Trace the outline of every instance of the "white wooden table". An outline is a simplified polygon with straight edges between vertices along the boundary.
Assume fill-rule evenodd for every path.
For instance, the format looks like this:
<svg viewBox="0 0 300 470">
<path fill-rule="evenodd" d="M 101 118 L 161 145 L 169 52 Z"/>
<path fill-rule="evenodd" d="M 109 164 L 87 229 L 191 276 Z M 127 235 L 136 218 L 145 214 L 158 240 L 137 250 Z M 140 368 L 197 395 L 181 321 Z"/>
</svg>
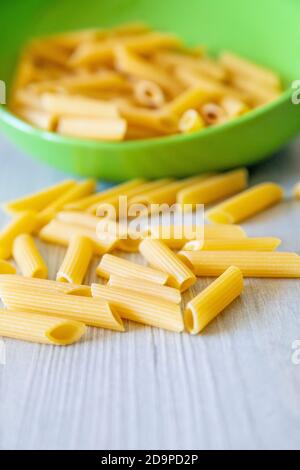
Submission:
<svg viewBox="0 0 300 470">
<path fill-rule="evenodd" d="M 66 348 L 43 346 L 5 339 L 6 365 L 0 365 L 0 449 L 253 449 L 300 448 L 300 366 L 292 363 L 292 343 L 300 337 L 300 282 L 296 280 L 247 280 L 245 294 L 209 327 L 204 335 L 193 338 L 187 334 L 179 335 L 130 323 L 124 335 L 90 328 L 86 340 L 74 346 Z M 65 175 L 37 163 L 24 156 L 5 140 L 0 137 L 0 201 L 8 200 L 63 179 Z M 300 251 L 300 203 L 288 199 L 285 203 L 252 220 L 244 226 L 251 235 L 273 235 L 283 238 L 283 249 Z M 290 195 L 292 186 L 300 176 L 300 140 L 287 149 L 252 171 L 252 183 L 268 180 L 277 181 L 284 185 Z M 50 273 L 53 277 L 65 250 L 44 245 L 42 249 L 50 268 Z M 201 280 L 194 291 L 207 285 L 208 280 Z M 1 224 L 6 221 L 1 213 Z"/>
</svg>

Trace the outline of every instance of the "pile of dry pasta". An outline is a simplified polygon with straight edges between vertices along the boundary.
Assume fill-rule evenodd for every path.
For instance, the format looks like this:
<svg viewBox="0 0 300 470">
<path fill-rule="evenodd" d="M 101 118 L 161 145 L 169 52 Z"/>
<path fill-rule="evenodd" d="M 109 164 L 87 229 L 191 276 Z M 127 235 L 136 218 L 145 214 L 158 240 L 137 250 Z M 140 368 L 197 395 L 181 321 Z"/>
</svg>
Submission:
<svg viewBox="0 0 300 470">
<path fill-rule="evenodd" d="M 193 334 L 198 333 L 243 292 L 243 277 L 300 278 L 300 257 L 295 253 L 276 252 L 281 240 L 272 237 L 248 238 L 243 229 L 236 224 L 281 201 L 284 195 L 281 187 L 273 183 L 263 183 L 248 189 L 248 173 L 244 168 L 223 174 L 202 175 L 182 180 L 161 180 L 150 182 L 139 178 L 97 193 L 94 180 L 79 182 L 68 180 L 38 192 L 4 204 L 5 211 L 12 215 L 12 220 L 0 233 L 0 296 L 4 306 L 0 311 L 0 335 L 30 341 L 60 345 L 67 345 L 79 340 L 85 331 L 86 325 L 124 332 L 123 318 L 176 332 L 188 331 Z M 217 204 L 205 214 L 209 224 L 204 225 L 204 240 L 190 240 L 174 237 L 174 227 L 170 227 L 169 237 L 163 237 L 160 225 L 156 232 L 134 241 L 113 236 L 109 232 L 99 238 L 99 217 L 95 215 L 104 203 L 118 207 L 120 195 L 127 197 L 129 204 L 142 200 L 151 211 L 152 204 L 172 203 L 188 204 Z M 34 234 L 46 242 L 68 247 L 64 259 L 57 272 L 56 280 L 48 280 L 48 268 L 35 243 Z M 211 285 L 189 301 L 183 313 L 181 307 L 182 295 L 196 283 L 196 277 L 217 277 Z M 107 283 L 82 285 L 93 255 L 102 256 L 96 272 Z M 120 250 L 130 252 L 139 251 L 149 265 L 141 265 L 117 256 Z M 17 275 L 14 265 L 7 261 L 12 256 L 22 275 Z M 295 197 L 300 198 L 300 182 L 295 191 Z"/>
<path fill-rule="evenodd" d="M 282 92 L 281 81 L 277 74 L 229 52 L 224 52 L 217 58 L 209 57 L 202 47 L 187 48 L 176 35 L 154 31 L 143 24 L 132 24 L 105 30 L 89 30 L 72 32 L 34 40 L 25 48 L 21 56 L 10 101 L 10 109 L 27 122 L 44 130 L 53 131 L 66 136 L 107 141 L 118 141 L 144 139 L 197 131 L 238 117 L 277 98 Z"/>
</svg>

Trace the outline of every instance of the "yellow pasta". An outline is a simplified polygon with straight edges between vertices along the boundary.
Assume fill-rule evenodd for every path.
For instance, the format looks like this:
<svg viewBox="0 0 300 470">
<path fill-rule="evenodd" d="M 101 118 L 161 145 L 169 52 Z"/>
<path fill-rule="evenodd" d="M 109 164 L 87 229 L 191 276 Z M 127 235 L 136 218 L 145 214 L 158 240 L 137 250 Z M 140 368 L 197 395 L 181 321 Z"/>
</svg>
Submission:
<svg viewBox="0 0 300 470">
<path fill-rule="evenodd" d="M 26 121 L 30 124 L 43 130 L 48 131 L 55 131 L 58 122 L 58 118 L 55 114 L 47 112 L 40 110 L 32 109 L 22 107 L 24 108 L 17 108 L 16 113 L 19 117 Z"/>
<path fill-rule="evenodd" d="M 246 238 L 246 233 L 242 228 L 236 225 L 227 225 L 219 224 L 199 226 L 183 224 L 185 225 L 155 225 L 153 224 L 150 229 L 151 236 L 164 242 L 168 246 L 173 249 L 180 249 L 187 243 L 195 241 L 198 247 L 202 247 L 204 240 L 222 240 L 241 239 Z"/>
<path fill-rule="evenodd" d="M 0 296 L 1 294 L 1 288 L 3 285 L 7 285 L 17 290 L 21 287 L 22 288 L 34 291 L 36 292 L 43 291 L 47 293 L 59 294 L 64 294 L 82 296 L 90 297 L 91 293 L 90 286 L 68 284 L 54 281 L 35 278 L 30 278 L 18 275 L 16 275 L 12 274 L 0 274 Z"/>
<path fill-rule="evenodd" d="M 179 256 L 193 271 L 198 276 L 219 276 L 229 267 L 233 265 L 238 267 L 242 272 L 245 277 L 270 278 L 300 278 L 300 258 L 296 253 L 273 252 L 237 251 L 180 251 Z"/>
<path fill-rule="evenodd" d="M 195 335 L 204 330 L 209 323 L 238 297 L 241 295 L 244 285 L 242 272 L 237 267 L 233 266 L 225 271 L 222 275 L 207 288 L 199 294 L 188 303 L 184 313 L 185 326 L 190 333 Z"/>
<path fill-rule="evenodd" d="M 214 95 L 209 90 L 208 92 L 201 87 L 194 86 L 184 91 L 176 97 L 170 102 L 165 105 L 164 110 L 165 114 L 174 115 L 181 117 L 183 113 L 184 113 L 190 109 L 198 108 L 202 104 L 206 102 L 206 101 Z"/>
<path fill-rule="evenodd" d="M 138 80 L 133 86 L 134 95 L 137 102 L 141 105 L 152 108 L 158 108 L 162 107 L 165 103 L 165 97 L 163 92 L 161 88 L 155 82 L 148 80 Z"/>
<path fill-rule="evenodd" d="M 92 284 L 92 295 L 105 300 L 116 309 L 122 317 L 136 322 L 176 332 L 182 332 L 184 328 L 182 315 L 180 306 L 164 300 L 159 300 L 150 296 L 141 294 L 123 289 L 109 287 L 97 284 Z"/>
<path fill-rule="evenodd" d="M 74 180 L 67 180 L 50 187 L 29 195 L 6 203 L 2 206 L 5 211 L 13 214 L 17 212 L 28 211 L 26 210 L 38 211 L 42 210 L 48 205 L 67 191 L 76 184 Z"/>
<path fill-rule="evenodd" d="M 13 242 L 17 236 L 23 233 L 32 233 L 36 226 L 36 218 L 35 214 L 31 211 L 26 211 L 28 212 L 23 212 L 15 216 L 12 220 L 0 233 L 0 259 L 7 259 L 11 257 L 12 253 Z"/>
<path fill-rule="evenodd" d="M 188 187 L 180 191 L 177 196 L 177 202 L 181 204 L 209 204 L 218 200 L 224 198 L 241 191 L 247 187 L 248 183 L 248 171 L 245 169 L 240 169 L 220 175 L 217 175 Z"/>
<path fill-rule="evenodd" d="M 6 284 L 1 285 L 1 296 L 3 304 L 10 310 L 24 310 L 30 313 L 35 313 L 52 316 L 56 316 L 72 320 L 81 322 L 87 325 L 119 331 L 124 331 L 124 326 L 117 312 L 111 309 L 107 302 L 103 300 L 90 297 L 86 297 L 73 295 L 64 295 L 60 293 L 56 295 L 52 292 L 48 293 L 44 291 L 36 291 L 21 287 L 17 289 Z"/>
<path fill-rule="evenodd" d="M 206 251 L 260 251 L 275 251 L 281 243 L 281 240 L 271 237 L 267 237 L 263 238 L 225 239 L 216 240 L 216 239 L 195 240 L 187 242 L 183 247 L 183 251 L 195 251 L 199 250 Z"/>
<path fill-rule="evenodd" d="M 151 266 L 162 271 L 167 273 L 170 277 L 168 283 L 170 286 L 178 289 L 183 292 L 193 285 L 197 281 L 192 271 L 178 258 L 176 254 L 171 251 L 172 250 L 159 240 L 145 239 L 140 243 L 139 249 L 141 253 Z"/>
<path fill-rule="evenodd" d="M 269 70 L 252 63 L 251 62 L 232 53 L 228 52 L 224 52 L 220 57 L 220 61 L 223 66 L 231 73 L 243 76 L 262 85 L 272 88 L 279 89 L 281 88 L 281 83 L 279 77 L 274 73 Z"/>
<path fill-rule="evenodd" d="M 276 90 L 264 87 L 263 85 L 252 81 L 252 80 L 241 77 L 234 77 L 232 80 L 232 84 L 234 85 L 235 89 L 239 90 L 244 93 L 247 94 L 252 105 L 256 107 L 264 105 L 276 99 L 280 95 L 280 91 L 276 91 Z"/>
<path fill-rule="evenodd" d="M 107 234 L 107 237 L 100 240 L 97 235 L 95 231 L 89 228 L 82 226 L 71 224 L 67 224 L 55 219 L 50 222 L 50 223 L 43 227 L 39 234 L 40 239 L 46 242 L 60 245 L 64 246 L 68 246 L 72 236 L 76 234 L 81 235 L 87 237 L 93 241 L 94 250 L 95 254 L 99 255 L 107 252 L 112 250 L 116 245 L 118 241 L 117 237 L 113 235 Z"/>
<path fill-rule="evenodd" d="M 250 109 L 248 105 L 246 104 L 241 100 L 235 97 L 231 96 L 224 96 L 220 103 L 226 114 L 229 118 L 235 118 L 243 115 L 247 113 Z"/>
<path fill-rule="evenodd" d="M 61 116 L 61 115 L 65 116 L 93 118 L 117 119 L 120 116 L 116 105 L 115 104 L 80 96 L 49 93 L 46 93 L 41 96 L 41 101 L 43 109 L 54 114 Z"/>
<path fill-rule="evenodd" d="M 300 199 L 300 182 L 295 186 L 294 190 L 294 194 L 295 198 L 296 198 Z"/>
<path fill-rule="evenodd" d="M 210 126 L 212 125 L 221 124 L 227 121 L 229 117 L 227 117 L 224 109 L 219 105 L 215 103 L 212 103 L 208 102 L 210 103 L 205 103 L 201 108 L 201 113 L 205 123 Z"/>
<path fill-rule="evenodd" d="M 238 195 L 231 198 L 209 210 L 206 214 L 206 218 L 210 221 L 216 223 L 221 223 L 225 224 L 230 223 L 238 223 L 249 218 L 281 201 L 284 195 L 282 188 L 278 185 L 274 183 L 264 183 L 253 187 L 245 191 Z"/>
<path fill-rule="evenodd" d="M 0 260 L 0 275 L 11 274 L 15 274 L 16 272 L 16 271 L 15 267 L 6 261 L 2 260 Z"/>
<path fill-rule="evenodd" d="M 206 126 L 201 116 L 196 110 L 192 109 L 185 111 L 179 122 L 179 130 L 183 133 L 188 133 L 197 131 L 202 129 Z"/>
<path fill-rule="evenodd" d="M 66 282 L 76 284 L 81 284 L 86 274 L 89 265 L 93 255 L 93 245 L 92 241 L 88 238 L 80 235 L 74 235 L 71 239 L 64 259 L 60 267 L 56 276 L 56 280 L 62 282 Z"/>
<path fill-rule="evenodd" d="M 87 209 L 93 205 L 102 202 L 108 198 L 121 195 L 128 190 L 138 186 L 144 184 L 145 180 L 141 179 L 136 179 L 121 184 L 113 187 L 92 195 L 79 200 L 73 203 L 68 204 L 63 208 L 69 210 L 81 211 Z"/>
<path fill-rule="evenodd" d="M 86 326 L 82 323 L 44 315 L 39 315 L 21 311 L 9 311 L 5 309 L 0 309 L 0 336 L 32 342 L 64 346 L 72 344 L 80 340 L 86 330 Z"/>
<path fill-rule="evenodd" d="M 111 255 L 106 254 L 102 258 L 98 267 L 96 271 L 97 275 L 107 279 L 112 275 L 116 275 L 121 277 L 138 279 L 143 280 L 154 283 L 160 285 L 165 285 L 168 281 L 169 275 L 164 272 L 134 263 L 124 259 Z"/>
<path fill-rule="evenodd" d="M 124 119 L 116 118 L 95 118 L 63 117 L 58 120 L 57 132 L 68 137 L 82 138 L 106 141 L 120 141 L 124 139 L 127 131 L 127 124 Z"/>
<path fill-rule="evenodd" d="M 48 277 L 48 269 L 46 264 L 38 250 L 38 249 L 31 235 L 27 234 L 21 234 L 14 240 L 13 247 L 13 256 L 17 264 L 20 269 L 23 276 L 28 277 L 38 278 L 45 279 Z"/>
<path fill-rule="evenodd" d="M 74 211 L 61 211 L 56 214 L 57 220 L 67 224 L 77 225 L 85 227 L 90 229 L 96 231 L 98 225 L 101 219 L 98 217 L 93 215 L 86 212 Z"/>
<path fill-rule="evenodd" d="M 162 286 L 155 283 L 135 278 L 121 277 L 122 276 L 111 275 L 107 285 L 111 287 L 119 289 L 123 289 L 133 291 L 143 295 L 148 295 L 151 297 L 155 297 L 177 304 L 181 304 L 181 294 L 179 290 L 171 287 L 166 286 Z"/>
<path fill-rule="evenodd" d="M 127 48 L 122 46 L 118 46 L 114 49 L 114 53 L 116 64 L 116 68 L 122 72 L 137 78 L 148 80 L 152 81 L 158 85 L 171 96 L 175 96 L 181 88 L 176 84 L 176 80 L 171 80 L 168 74 L 162 69 L 152 64 L 148 61 Z"/>
</svg>

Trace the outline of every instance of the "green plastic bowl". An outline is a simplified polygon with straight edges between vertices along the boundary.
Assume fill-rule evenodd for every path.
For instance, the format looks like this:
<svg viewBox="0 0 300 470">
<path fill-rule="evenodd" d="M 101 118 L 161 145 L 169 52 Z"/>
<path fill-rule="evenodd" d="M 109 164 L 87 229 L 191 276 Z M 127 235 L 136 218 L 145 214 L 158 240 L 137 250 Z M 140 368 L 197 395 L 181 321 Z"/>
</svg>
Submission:
<svg viewBox="0 0 300 470">
<path fill-rule="evenodd" d="M 0 11 L 1 18 L 0 39 L 0 78 L 6 82 L 9 90 L 18 54 L 25 42 L 32 37 L 52 33 L 89 27 L 107 27 L 131 21 L 141 20 L 160 30 L 174 32 L 181 36 L 190 45 L 205 44 L 212 54 L 226 48 L 279 72 L 284 79 L 287 91 L 276 101 L 232 122 L 189 135 L 181 135 L 142 141 L 119 143 L 105 143 L 72 139 L 34 129 L 11 114 L 4 107 L 0 107 L 0 128 L 22 149 L 36 158 L 65 171 L 85 176 L 92 176 L 115 182 L 136 177 L 159 178 L 167 176 L 182 177 L 201 172 L 227 169 L 243 165 L 251 165 L 269 156 L 280 148 L 300 131 L 300 106 L 293 105 L 291 99 L 291 82 L 300 78 L 300 37 L 299 30 L 300 0 L 83 0 L 16 0 L 12 2 L 1 2 Z"/>
</svg>

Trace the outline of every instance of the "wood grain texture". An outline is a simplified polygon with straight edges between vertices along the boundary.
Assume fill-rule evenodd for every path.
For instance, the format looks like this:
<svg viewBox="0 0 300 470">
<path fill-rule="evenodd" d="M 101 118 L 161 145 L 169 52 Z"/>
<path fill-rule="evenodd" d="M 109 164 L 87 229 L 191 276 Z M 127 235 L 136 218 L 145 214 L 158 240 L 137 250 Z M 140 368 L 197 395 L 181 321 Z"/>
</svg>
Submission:
<svg viewBox="0 0 300 470">
<path fill-rule="evenodd" d="M 202 336 L 192 337 L 187 334 L 179 335 L 127 322 L 127 332 L 123 334 L 90 328 L 86 340 L 68 348 L 42 346 L 4 339 L 6 350 L 6 365 L 0 365 L 0 449 L 275 449 L 299 449 L 300 435 L 300 367 L 292 364 L 292 342 L 300 337 L 300 282 L 296 280 L 247 280 L 245 294 L 211 325 Z M 0 177 L 0 201 L 11 199 L 63 179 L 65 175 L 31 161 L 1 138 L 0 143 L 1 172 Z M 299 251 L 300 235 L 300 202 L 288 200 L 244 225 L 251 236 L 277 236 L 283 239 L 283 249 Z M 282 153 L 252 170 L 252 183 L 270 180 L 283 184 L 291 196 L 291 187 L 300 177 L 300 141 L 298 140 Z M 50 275 L 53 279 L 65 250 L 40 244 L 43 253 L 48 260 Z M 208 284 L 209 280 L 201 279 L 193 290 L 194 294 Z M 5 222 L 5 216 L 1 214 L 1 224 Z M 95 271 L 97 259 L 90 270 Z M 94 280 L 92 273 L 88 280 Z"/>
</svg>

